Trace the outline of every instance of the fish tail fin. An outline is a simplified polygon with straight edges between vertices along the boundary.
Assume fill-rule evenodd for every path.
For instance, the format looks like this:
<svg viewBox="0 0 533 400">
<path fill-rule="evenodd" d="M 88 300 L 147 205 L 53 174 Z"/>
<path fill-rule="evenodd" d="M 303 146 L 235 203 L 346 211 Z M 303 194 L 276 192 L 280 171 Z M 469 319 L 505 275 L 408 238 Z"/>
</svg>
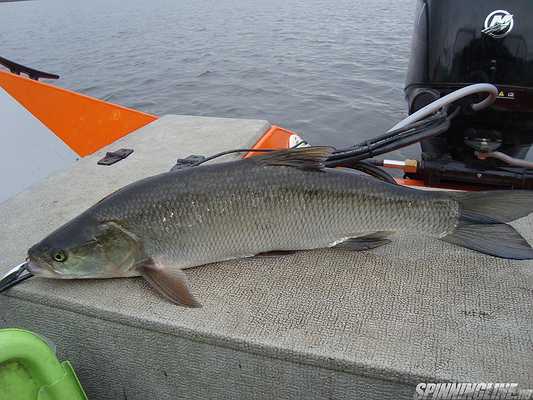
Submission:
<svg viewBox="0 0 533 400">
<path fill-rule="evenodd" d="M 497 190 L 493 191 L 471 192 L 451 192 L 450 195 L 458 201 L 461 208 L 462 213 L 468 216 L 478 217 L 478 219 L 502 222 L 510 222 L 527 215 L 533 212 L 533 191 L 525 190 Z"/>
<path fill-rule="evenodd" d="M 451 243 L 497 257 L 522 260 L 527 259 L 533 259 L 533 249 L 527 241 L 511 226 L 506 223 L 530 214 L 533 210 L 533 191 L 490 191 L 488 192 L 462 193 L 451 193 L 452 197 L 458 201 L 460 208 L 458 223 L 454 231 L 441 239 Z"/>
</svg>

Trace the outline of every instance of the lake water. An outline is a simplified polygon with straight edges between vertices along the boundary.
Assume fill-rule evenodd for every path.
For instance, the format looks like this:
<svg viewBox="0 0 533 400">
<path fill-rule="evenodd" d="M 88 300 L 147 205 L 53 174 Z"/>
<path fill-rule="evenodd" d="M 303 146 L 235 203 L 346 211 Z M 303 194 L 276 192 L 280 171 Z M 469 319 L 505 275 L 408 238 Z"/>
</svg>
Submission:
<svg viewBox="0 0 533 400">
<path fill-rule="evenodd" d="M 161 115 L 166 113 L 265 119 L 300 133 L 313 144 L 349 145 L 384 132 L 407 114 L 403 93 L 416 2 L 401 0 L 197 0 L 193 1 L 173 0 L 101 0 L 91 1 L 44 0 L 0 4 L 0 55 L 26 65 L 61 75 L 58 85 L 126 106 Z M 417 148 L 404 151 L 404 155 L 415 153 Z"/>
</svg>

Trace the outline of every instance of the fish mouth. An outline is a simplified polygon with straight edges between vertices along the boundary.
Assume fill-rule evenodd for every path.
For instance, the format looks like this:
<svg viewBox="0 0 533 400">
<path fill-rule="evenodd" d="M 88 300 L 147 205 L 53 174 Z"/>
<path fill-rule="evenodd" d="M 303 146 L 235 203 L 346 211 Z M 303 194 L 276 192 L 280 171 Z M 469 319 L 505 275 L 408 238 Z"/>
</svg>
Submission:
<svg viewBox="0 0 533 400">
<path fill-rule="evenodd" d="M 27 270 L 31 272 L 32 274 L 36 276 L 47 277 L 57 277 L 57 276 L 48 265 L 44 266 L 42 262 L 35 262 L 37 261 L 30 259 L 32 258 L 28 258 L 27 261 L 26 266 Z"/>
<path fill-rule="evenodd" d="M 35 275 L 39 275 L 40 273 L 43 269 L 40 265 L 36 263 L 32 260 L 28 258 L 26 261 L 26 267 L 29 271 Z"/>
</svg>

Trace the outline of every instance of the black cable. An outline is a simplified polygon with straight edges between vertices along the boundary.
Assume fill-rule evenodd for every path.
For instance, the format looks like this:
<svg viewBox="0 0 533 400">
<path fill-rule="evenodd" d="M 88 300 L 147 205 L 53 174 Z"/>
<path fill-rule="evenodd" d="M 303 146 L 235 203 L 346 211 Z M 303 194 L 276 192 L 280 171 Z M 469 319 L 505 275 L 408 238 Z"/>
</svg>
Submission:
<svg viewBox="0 0 533 400">
<path fill-rule="evenodd" d="M 249 152 L 269 152 L 278 151 L 282 149 L 257 149 L 248 148 L 244 149 L 238 149 L 230 150 L 218 153 L 214 155 L 204 158 L 196 163 L 189 166 L 193 167 L 198 166 L 204 163 L 225 155 L 236 153 Z M 301 148 L 302 146 L 307 144 L 307 142 L 302 141 L 292 148 Z"/>
<path fill-rule="evenodd" d="M 418 135 L 423 134 L 422 138 L 426 135 L 428 131 L 436 126 L 444 124 L 446 122 L 443 118 L 442 120 L 430 123 L 420 128 L 410 129 L 400 133 L 393 137 L 382 140 L 371 142 L 365 142 L 350 149 L 336 152 L 330 159 L 330 161 L 343 159 L 349 157 L 354 157 L 359 156 L 360 159 L 370 158 L 378 154 L 378 152 L 382 154 L 384 149 L 388 149 L 392 145 L 399 144 L 400 148 L 406 146 L 408 142 L 412 142 L 412 137 L 418 137 Z"/>
<path fill-rule="evenodd" d="M 374 160 L 368 161 L 369 158 L 393 151 L 441 134 L 449 129 L 451 121 L 460 111 L 460 107 L 457 107 L 452 113 L 448 114 L 447 108 L 421 120 L 404 127 L 381 135 L 345 149 L 335 150 L 332 154 L 325 162 L 326 167 L 336 167 L 340 166 L 349 167 L 360 171 L 389 183 L 396 184 L 393 176 L 376 165 Z M 278 151 L 278 149 L 236 149 L 219 153 L 201 160 L 191 166 L 197 166 L 219 157 L 233 153 L 252 152 L 267 152 Z"/>
<path fill-rule="evenodd" d="M 371 145 L 377 145 L 396 140 L 399 136 L 405 136 L 426 128 L 437 122 L 442 122 L 447 116 L 441 112 L 436 114 L 402 128 L 389 132 L 345 149 L 338 150 L 335 154 L 341 155 L 345 152 L 351 152 L 358 148 L 365 148 Z"/>
<path fill-rule="evenodd" d="M 376 148 L 396 142 L 398 138 L 402 139 L 411 137 L 435 123 L 435 118 L 432 118 L 428 121 L 417 122 L 415 125 L 391 132 L 373 139 L 365 141 L 363 144 L 356 145 L 346 149 L 338 150 L 334 151 L 328 161 L 340 160 L 346 157 L 360 156 L 361 159 L 368 158 L 379 154 L 373 154 Z M 212 160 L 228 154 L 248 152 L 267 152 L 278 151 L 281 149 L 258 149 L 247 148 L 243 149 L 235 149 L 221 152 L 205 158 L 192 165 L 192 167 L 200 165 Z M 443 119 L 442 117 L 437 120 Z"/>
<path fill-rule="evenodd" d="M 387 134 L 377 138 L 378 140 L 386 137 L 385 144 L 377 143 L 377 150 L 370 148 L 366 151 L 360 152 L 342 151 L 342 157 L 338 157 L 340 152 L 336 152 L 325 164 L 329 167 L 343 166 L 356 169 L 389 183 L 397 184 L 394 178 L 387 172 L 380 168 L 384 162 L 377 160 L 368 160 L 367 158 L 377 155 L 381 155 L 418 142 L 425 139 L 438 135 L 448 130 L 452 119 L 459 113 L 460 109 L 458 106 L 449 116 L 439 116 L 427 120 L 417 125 L 417 129 L 401 132 L 396 132 L 396 136 L 395 140 L 389 140 L 390 135 Z M 370 147 L 367 140 L 363 146 Z"/>
<path fill-rule="evenodd" d="M 356 147 L 353 151 L 344 151 L 341 153 L 335 153 L 327 160 L 326 165 L 329 167 L 334 167 L 340 165 L 344 165 L 357 162 L 365 159 L 387 153 L 418 142 L 425 139 L 438 135 L 449 129 L 450 122 L 448 118 L 435 122 L 421 130 L 417 129 L 411 131 L 407 134 L 401 134 L 392 140 L 386 140 L 381 143 L 377 143 L 371 146 L 363 148 Z"/>
<path fill-rule="evenodd" d="M 398 185 L 398 184 L 392 175 L 370 162 L 370 160 L 363 160 L 349 166 L 352 168 L 379 179 L 391 184 Z"/>
<path fill-rule="evenodd" d="M 189 166 L 194 167 L 195 167 L 212 160 L 222 156 L 235 153 L 250 152 L 268 152 L 279 151 L 279 148 L 278 150 L 274 149 L 233 149 L 235 150 L 230 150 L 218 153 L 214 155 L 204 158 L 196 163 Z"/>
</svg>

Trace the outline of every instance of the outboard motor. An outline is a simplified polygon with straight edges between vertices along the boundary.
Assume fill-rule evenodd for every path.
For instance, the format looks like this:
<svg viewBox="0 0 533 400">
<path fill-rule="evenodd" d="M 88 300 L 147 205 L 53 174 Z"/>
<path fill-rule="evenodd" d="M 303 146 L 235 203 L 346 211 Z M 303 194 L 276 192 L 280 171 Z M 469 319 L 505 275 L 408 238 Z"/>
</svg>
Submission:
<svg viewBox="0 0 533 400">
<path fill-rule="evenodd" d="M 479 155 L 495 152 L 518 159 L 525 158 L 533 140 L 533 0 L 504 0 L 419 0 L 417 9 L 411 56 L 405 91 L 410 113 L 455 90 L 474 83 L 493 83 L 498 89 L 498 98 L 491 107 L 475 113 L 464 106 L 454 119 L 446 133 L 422 142 L 422 162 L 416 178 L 423 179 L 429 185 L 437 185 L 446 182 L 456 182 L 506 188 L 533 188 L 533 171 L 495 158 L 486 158 Z"/>
</svg>

